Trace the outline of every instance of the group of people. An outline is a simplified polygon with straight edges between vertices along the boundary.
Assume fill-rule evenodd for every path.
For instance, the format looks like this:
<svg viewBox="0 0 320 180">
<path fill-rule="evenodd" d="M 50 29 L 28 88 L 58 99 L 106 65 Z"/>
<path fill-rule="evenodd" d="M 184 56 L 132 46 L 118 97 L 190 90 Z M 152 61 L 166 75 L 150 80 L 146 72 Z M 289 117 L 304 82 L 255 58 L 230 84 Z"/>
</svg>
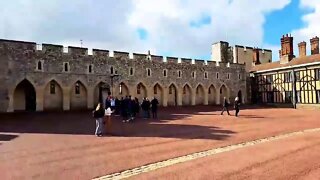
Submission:
<svg viewBox="0 0 320 180">
<path fill-rule="evenodd" d="M 140 107 L 143 113 L 142 118 L 146 119 L 150 118 L 150 109 L 153 117 L 155 120 L 157 117 L 158 106 L 159 102 L 155 96 L 151 101 L 147 97 L 143 98 L 141 105 L 138 98 L 134 98 L 130 96 L 122 97 L 121 99 L 115 98 L 109 95 L 105 100 L 105 104 L 99 103 L 94 111 L 93 110 L 93 115 L 96 120 L 96 130 L 95 135 L 101 137 L 104 132 L 104 124 L 107 128 L 107 134 L 112 135 L 111 132 L 111 114 L 120 115 L 122 118 L 122 122 L 134 122 L 135 118 L 139 117 L 140 111 Z M 106 117 L 104 120 L 104 115 Z"/>
<path fill-rule="evenodd" d="M 229 104 L 230 106 L 229 102 L 228 102 L 226 97 L 224 97 L 223 105 L 223 109 L 222 110 L 221 115 L 223 115 L 224 111 L 227 111 L 228 115 L 230 115 L 229 110 Z M 237 117 L 240 111 L 240 104 L 241 104 L 238 97 L 236 97 L 234 103 L 234 109 L 236 110 L 235 115 Z"/>
<path fill-rule="evenodd" d="M 95 135 L 101 137 L 104 132 L 104 125 L 106 125 L 107 133 L 111 135 L 111 125 L 112 127 L 111 114 L 113 113 L 116 115 L 122 115 L 122 122 L 133 122 L 135 118 L 139 116 L 140 112 L 140 107 L 143 112 L 142 117 L 146 119 L 150 118 L 150 111 L 151 109 L 153 119 L 157 118 L 158 105 L 159 103 L 155 96 L 151 101 L 147 98 L 143 98 L 142 104 L 139 102 L 138 98 L 134 98 L 130 96 L 122 97 L 121 99 L 115 98 L 111 96 L 108 96 L 105 101 L 105 104 L 99 103 L 93 112 L 93 116 L 96 120 L 96 128 Z M 223 108 L 221 114 L 222 116 L 225 110 L 230 116 L 229 109 L 230 104 L 225 96 L 223 102 Z M 236 118 L 238 116 L 240 109 L 240 102 L 238 97 L 236 97 L 234 103 L 234 107 L 236 111 L 235 114 Z"/>
</svg>

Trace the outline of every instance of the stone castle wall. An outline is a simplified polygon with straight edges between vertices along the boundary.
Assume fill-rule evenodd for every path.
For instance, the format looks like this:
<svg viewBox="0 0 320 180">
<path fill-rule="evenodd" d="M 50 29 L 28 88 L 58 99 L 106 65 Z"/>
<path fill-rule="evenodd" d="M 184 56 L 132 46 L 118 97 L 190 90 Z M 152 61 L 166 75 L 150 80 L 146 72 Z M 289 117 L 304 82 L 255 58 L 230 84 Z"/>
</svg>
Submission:
<svg viewBox="0 0 320 180">
<path fill-rule="evenodd" d="M 43 44 L 41 50 L 37 50 L 37 44 L 32 42 L 27 42 L 7 40 L 0 40 L 0 97 L 1 101 L 0 106 L 0 112 L 10 112 L 15 110 L 15 104 L 19 104 L 17 97 L 22 97 L 17 87 L 21 81 L 26 80 L 31 83 L 35 90 L 36 94 L 36 107 L 37 111 L 41 111 L 59 106 L 64 110 L 83 108 L 93 108 L 97 100 L 97 85 L 102 82 L 110 85 L 113 96 L 121 97 L 128 95 L 141 98 L 144 96 L 151 98 L 157 96 L 163 106 L 173 105 L 220 104 L 222 96 L 228 96 L 232 102 L 240 90 L 242 93 L 243 101 L 246 102 L 246 78 L 245 66 L 241 64 L 226 63 L 200 60 L 195 60 L 193 64 L 191 59 L 185 58 L 181 58 L 181 63 L 178 63 L 178 58 L 174 57 L 167 57 L 164 63 L 165 58 L 161 56 L 133 53 L 133 58 L 130 57 L 129 53 L 114 51 L 112 56 L 110 51 L 106 50 L 92 49 L 92 55 L 88 55 L 88 48 L 71 47 L 65 52 L 64 47 L 59 45 Z M 54 82 L 57 89 L 54 95 L 49 93 L 50 82 Z M 80 94 L 74 94 L 75 83 L 80 84 Z M 111 66 L 113 69 L 113 73 L 121 75 L 111 80 Z M 64 70 L 66 63 L 70 70 L 66 72 Z M 42 67 L 38 69 L 39 61 Z M 122 88 L 121 93 L 119 87 L 121 83 Z M 150 76 L 148 76 L 148 69 L 150 69 Z M 88 72 L 90 67 L 93 72 Z M 166 70 L 166 77 L 163 75 Z M 131 70 L 134 74 L 129 74 Z M 173 96 L 172 89 L 175 91 Z"/>
</svg>

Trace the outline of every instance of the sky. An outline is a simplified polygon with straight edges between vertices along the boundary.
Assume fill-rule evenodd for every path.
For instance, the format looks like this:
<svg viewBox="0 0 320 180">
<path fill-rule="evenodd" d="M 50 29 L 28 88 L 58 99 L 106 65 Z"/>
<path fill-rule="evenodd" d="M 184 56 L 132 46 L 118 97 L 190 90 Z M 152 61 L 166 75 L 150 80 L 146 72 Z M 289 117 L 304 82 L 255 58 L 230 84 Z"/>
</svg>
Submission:
<svg viewBox="0 0 320 180">
<path fill-rule="evenodd" d="M 320 35 L 320 0 L 314 0 L 192 0 L 80 0 L 52 0 L 48 1 L 36 0 L 1 0 L 0 5 L 0 39 L 7 39 L 56 44 L 67 46 L 80 46 L 82 39 L 83 47 L 105 49 L 113 51 L 121 51 L 141 53 L 146 53 L 150 50 L 151 54 L 167 56 L 211 60 L 211 44 L 220 41 L 226 41 L 233 45 L 241 45 L 269 49 L 273 50 L 273 61 L 278 60 L 278 51 L 280 47 L 280 37 L 285 34 L 291 34 L 294 38 L 294 47 L 296 56 L 298 52 L 297 44 L 302 41 L 307 41 L 307 53 L 310 54 L 310 38 Z"/>
</svg>

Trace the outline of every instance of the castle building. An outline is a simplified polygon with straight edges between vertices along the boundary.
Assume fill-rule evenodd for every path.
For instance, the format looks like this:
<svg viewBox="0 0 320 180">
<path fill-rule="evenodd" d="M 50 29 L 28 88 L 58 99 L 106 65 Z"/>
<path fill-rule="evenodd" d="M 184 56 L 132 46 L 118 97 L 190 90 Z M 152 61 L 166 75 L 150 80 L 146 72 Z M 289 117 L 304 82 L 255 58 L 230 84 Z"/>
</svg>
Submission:
<svg viewBox="0 0 320 180">
<path fill-rule="evenodd" d="M 295 107 L 305 107 L 314 106 L 318 107 L 320 103 L 320 66 L 319 43 L 319 38 L 317 37 L 310 39 L 311 51 L 311 55 L 307 56 L 306 53 L 306 42 L 301 42 L 298 44 L 299 52 L 299 56 L 295 58 L 293 46 L 293 37 L 290 35 L 286 35 L 281 38 L 281 49 L 279 52 L 279 61 L 257 65 L 253 66 L 250 71 L 252 78 L 251 85 L 252 83 L 252 102 L 257 103 L 284 104 L 291 104 Z"/>
<path fill-rule="evenodd" d="M 28 42 L 9 40 L 0 40 L 0 112 L 31 111 L 45 111 L 91 109 L 108 94 L 119 98 L 130 95 L 137 98 L 141 101 L 143 97 L 151 98 L 155 96 L 159 101 L 161 106 L 179 106 L 220 104 L 225 96 L 232 102 L 237 95 L 243 103 L 247 103 L 247 77 L 245 61 L 238 57 L 233 58 L 234 54 L 229 51 L 230 47 L 226 44 L 218 50 L 221 52 L 215 61 L 195 60 L 187 58 L 166 57 L 147 54 L 143 54 L 95 49 L 91 52 L 88 48 L 72 47 L 64 47 L 60 45 L 46 44 L 39 45 L 34 42 Z M 265 57 L 261 55 L 259 50 L 259 57 Z"/>
</svg>

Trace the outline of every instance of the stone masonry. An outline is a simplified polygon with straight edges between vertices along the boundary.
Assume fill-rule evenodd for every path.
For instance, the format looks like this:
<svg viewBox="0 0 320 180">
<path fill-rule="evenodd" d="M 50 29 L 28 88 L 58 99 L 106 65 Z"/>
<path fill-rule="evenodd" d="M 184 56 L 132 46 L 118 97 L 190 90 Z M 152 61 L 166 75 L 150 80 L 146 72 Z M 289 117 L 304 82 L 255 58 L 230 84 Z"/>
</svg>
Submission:
<svg viewBox="0 0 320 180">
<path fill-rule="evenodd" d="M 0 112 L 10 112 L 27 109 L 29 101 L 35 101 L 35 111 L 59 110 L 92 109 L 98 101 L 99 87 L 103 84 L 107 86 L 112 95 L 119 98 L 129 95 L 139 98 L 140 102 L 143 97 L 151 98 L 156 96 L 162 106 L 201 105 L 220 104 L 225 95 L 232 103 L 236 96 L 240 95 L 243 103 L 247 102 L 246 76 L 245 65 L 224 60 L 223 62 L 215 61 L 194 60 L 186 58 L 167 57 L 165 62 L 164 57 L 154 55 L 133 53 L 133 57 L 129 57 L 129 53 L 115 51 L 111 53 L 107 50 L 92 49 L 92 55 L 88 55 L 88 48 L 69 47 L 65 53 L 63 45 L 42 44 L 42 49 L 38 49 L 36 43 L 10 40 L 0 40 Z M 112 78 L 116 74 L 120 76 Z"/>
</svg>

